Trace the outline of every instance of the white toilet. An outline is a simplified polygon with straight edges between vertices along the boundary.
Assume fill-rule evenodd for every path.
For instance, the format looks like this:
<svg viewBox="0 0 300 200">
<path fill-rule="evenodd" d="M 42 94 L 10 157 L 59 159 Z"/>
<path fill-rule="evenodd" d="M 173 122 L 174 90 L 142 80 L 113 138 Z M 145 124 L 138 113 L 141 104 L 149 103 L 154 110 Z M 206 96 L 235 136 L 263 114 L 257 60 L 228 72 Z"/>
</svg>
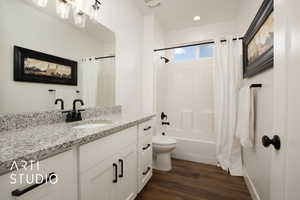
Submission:
<svg viewBox="0 0 300 200">
<path fill-rule="evenodd" d="M 176 147 L 176 139 L 174 139 L 164 136 L 153 136 L 153 141 L 152 139 L 154 156 L 153 165 L 154 169 L 160 170 L 163 171 L 169 171 L 172 169 L 171 158 L 171 153 Z"/>
</svg>

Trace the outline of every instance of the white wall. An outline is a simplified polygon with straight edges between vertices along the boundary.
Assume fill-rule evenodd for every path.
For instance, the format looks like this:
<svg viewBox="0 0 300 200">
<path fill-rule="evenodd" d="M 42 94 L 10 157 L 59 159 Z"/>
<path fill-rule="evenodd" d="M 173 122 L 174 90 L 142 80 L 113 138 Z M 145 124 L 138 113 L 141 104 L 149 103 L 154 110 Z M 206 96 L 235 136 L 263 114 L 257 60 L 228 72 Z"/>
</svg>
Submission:
<svg viewBox="0 0 300 200">
<path fill-rule="evenodd" d="M 13 81 L 13 46 L 15 45 L 27 48 L 70 59 L 77 60 L 84 57 L 95 55 L 102 55 L 102 43 L 86 34 L 84 32 L 64 23 L 60 19 L 56 19 L 30 6 L 19 0 L 11 0 L 9 1 L 1 0 L 0 13 L 1 20 L 0 23 L 0 32 L 1 36 L 0 47 L 1 50 L 0 55 L 1 64 L 0 71 L 0 93 L 1 97 L 0 106 L 0 113 L 12 113 L 50 110 L 54 108 L 55 95 L 49 93 L 48 89 L 52 88 L 63 91 L 61 94 L 64 97 L 66 106 L 70 107 L 75 96 L 75 91 L 80 89 L 81 74 L 79 70 L 79 83 L 78 87 L 57 85 L 19 82 Z"/>
<path fill-rule="evenodd" d="M 267 135 L 272 136 L 273 118 L 273 71 L 272 69 L 244 81 L 246 83 L 263 83 L 263 88 L 256 91 L 256 104 L 257 102 L 256 111 L 257 111 L 256 118 L 256 128 L 255 145 L 253 149 L 243 149 L 243 159 L 245 172 L 247 173 L 249 179 L 252 183 L 257 193 L 255 198 L 259 198 L 262 200 L 266 200 L 270 199 L 270 174 L 271 154 L 272 148 L 264 148 L 261 143 L 261 139 L 263 135 Z M 237 27 L 237 32 L 241 34 L 241 35 L 245 33 L 250 25 L 263 1 L 264 0 L 252 0 L 250 1 L 241 1 L 236 27 Z"/>
<path fill-rule="evenodd" d="M 236 35 L 235 28 L 235 21 L 226 21 L 228 22 L 224 22 L 215 24 L 210 24 L 202 26 L 191 28 L 179 30 L 169 31 L 166 35 L 166 42 L 168 46 L 172 46 L 180 44 L 196 42 L 198 41 L 211 40 L 215 38 L 218 38 L 230 35 Z"/>
<path fill-rule="evenodd" d="M 143 53 L 143 63 L 142 82 L 143 88 L 142 92 L 143 106 L 143 111 L 146 112 L 153 112 L 154 110 L 154 60 L 153 53 L 155 38 L 154 34 L 155 30 L 154 23 L 155 23 L 155 19 L 153 15 L 147 15 L 149 16 L 144 16 L 144 31 L 143 38 L 144 42 Z"/>
<path fill-rule="evenodd" d="M 155 112 L 157 106 L 156 102 L 157 94 L 157 80 L 156 82 L 157 76 L 157 66 L 161 63 L 160 56 L 164 56 L 164 52 L 160 52 L 154 53 L 154 49 L 159 46 L 165 46 L 165 32 L 157 20 L 153 15 L 144 16 L 144 39 L 143 62 L 143 81 L 142 79 L 143 87 L 143 92 L 142 90 L 143 98 L 143 112 Z"/>
<path fill-rule="evenodd" d="M 123 107 L 124 112 L 133 112 L 142 110 L 142 67 L 143 45 L 143 17 L 133 0 L 102 0 L 101 14 L 98 18 L 98 21 L 110 29 L 115 33 L 116 41 L 116 104 L 124 106 Z"/>
</svg>

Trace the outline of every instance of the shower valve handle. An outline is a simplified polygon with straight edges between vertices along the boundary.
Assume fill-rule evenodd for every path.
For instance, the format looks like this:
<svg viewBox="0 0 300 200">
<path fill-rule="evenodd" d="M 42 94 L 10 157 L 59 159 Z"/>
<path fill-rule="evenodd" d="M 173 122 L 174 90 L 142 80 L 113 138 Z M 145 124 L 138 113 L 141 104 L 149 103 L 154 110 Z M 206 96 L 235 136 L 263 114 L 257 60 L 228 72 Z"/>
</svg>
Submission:
<svg viewBox="0 0 300 200">
<path fill-rule="evenodd" d="M 167 121 L 168 117 L 163 111 L 161 114 L 161 120 L 162 120 L 166 119 Z"/>
</svg>

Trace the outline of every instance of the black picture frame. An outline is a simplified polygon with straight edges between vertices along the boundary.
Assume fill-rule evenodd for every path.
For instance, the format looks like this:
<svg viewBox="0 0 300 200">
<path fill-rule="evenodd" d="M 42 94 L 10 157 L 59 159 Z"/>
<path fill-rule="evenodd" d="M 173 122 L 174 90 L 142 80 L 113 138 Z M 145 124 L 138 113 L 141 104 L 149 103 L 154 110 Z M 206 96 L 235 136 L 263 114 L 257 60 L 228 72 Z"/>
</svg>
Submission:
<svg viewBox="0 0 300 200">
<path fill-rule="evenodd" d="M 39 83 L 56 84 L 68 85 L 77 86 L 78 82 L 77 73 L 77 69 L 78 63 L 75 61 L 55 56 L 40 52 L 24 48 L 18 46 L 14 46 L 14 81 L 31 82 Z M 66 66 L 71 67 L 71 78 L 59 77 L 55 77 L 32 74 L 27 74 L 24 72 L 25 70 L 24 62 L 26 58 L 30 58 L 35 59 L 41 61 L 48 62 L 52 63 Z"/>
<path fill-rule="evenodd" d="M 258 12 L 246 33 L 243 39 L 243 77 L 245 78 L 249 78 L 254 76 L 264 71 L 273 67 L 274 63 L 274 51 L 273 46 L 270 48 L 265 52 L 254 60 L 253 62 L 249 63 L 248 60 L 248 46 L 249 44 L 264 24 L 268 18 L 273 12 L 274 8 L 273 4 L 273 0 L 264 0 L 264 1 Z"/>
</svg>

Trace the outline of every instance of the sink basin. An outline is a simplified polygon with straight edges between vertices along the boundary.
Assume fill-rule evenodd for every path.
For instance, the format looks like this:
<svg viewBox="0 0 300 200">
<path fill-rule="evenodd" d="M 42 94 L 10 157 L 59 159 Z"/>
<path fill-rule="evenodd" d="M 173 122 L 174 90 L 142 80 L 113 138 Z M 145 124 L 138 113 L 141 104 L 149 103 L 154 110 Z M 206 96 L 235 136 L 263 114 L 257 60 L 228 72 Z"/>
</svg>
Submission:
<svg viewBox="0 0 300 200">
<path fill-rule="evenodd" d="M 94 121 L 94 123 L 85 124 L 81 125 L 75 126 L 72 128 L 79 129 L 92 129 L 105 127 L 110 125 L 113 124 L 113 121 L 109 120 L 99 119 L 101 120 Z"/>
<path fill-rule="evenodd" d="M 75 126 L 72 128 L 79 129 L 92 129 L 105 127 L 110 125 L 113 123 L 95 123 L 93 124 L 87 124 Z"/>
</svg>

